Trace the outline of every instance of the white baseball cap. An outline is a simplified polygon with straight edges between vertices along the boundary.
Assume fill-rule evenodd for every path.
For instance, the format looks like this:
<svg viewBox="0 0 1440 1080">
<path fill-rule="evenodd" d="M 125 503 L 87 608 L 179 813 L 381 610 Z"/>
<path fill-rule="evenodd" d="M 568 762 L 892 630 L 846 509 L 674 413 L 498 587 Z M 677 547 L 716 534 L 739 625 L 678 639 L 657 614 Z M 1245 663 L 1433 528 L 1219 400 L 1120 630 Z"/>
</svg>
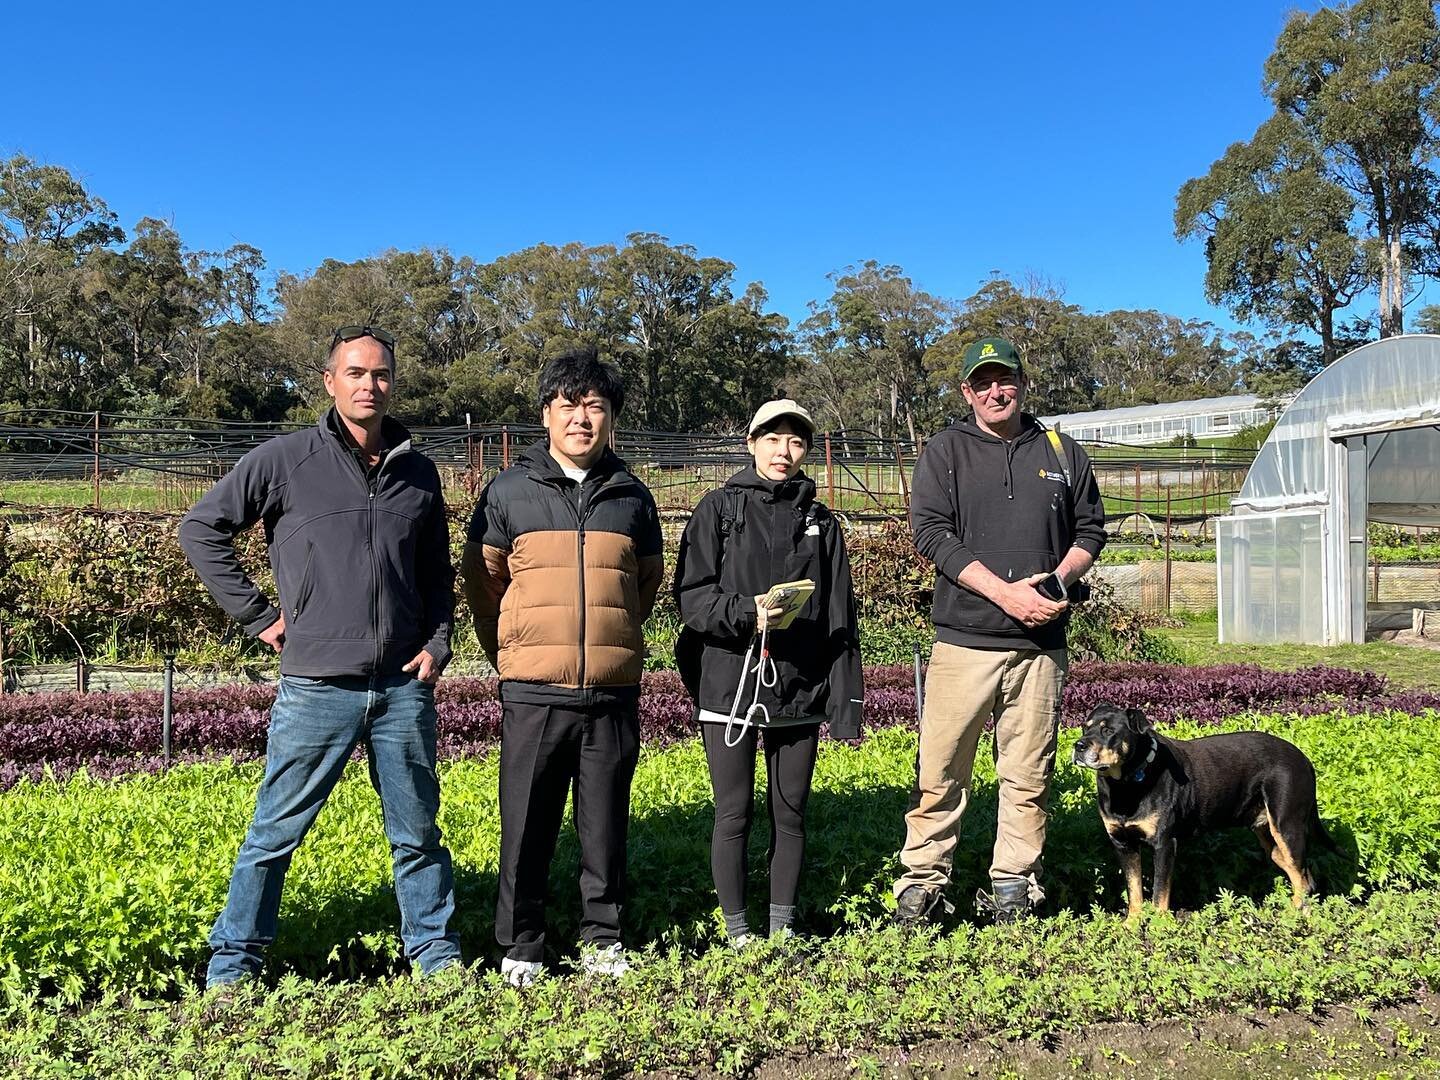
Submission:
<svg viewBox="0 0 1440 1080">
<path fill-rule="evenodd" d="M 767 401 L 757 410 L 748 428 L 748 437 L 753 437 L 756 431 L 783 417 L 793 418 L 805 429 L 808 439 L 812 440 L 815 432 L 815 424 L 808 412 L 794 400 L 786 398 Z"/>
</svg>

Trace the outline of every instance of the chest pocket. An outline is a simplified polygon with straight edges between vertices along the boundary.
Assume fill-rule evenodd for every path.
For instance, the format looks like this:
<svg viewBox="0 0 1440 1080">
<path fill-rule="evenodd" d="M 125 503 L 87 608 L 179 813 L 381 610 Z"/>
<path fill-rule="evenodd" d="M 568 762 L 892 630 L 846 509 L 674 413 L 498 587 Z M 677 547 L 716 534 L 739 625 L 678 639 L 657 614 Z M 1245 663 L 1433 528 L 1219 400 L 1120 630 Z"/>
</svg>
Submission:
<svg viewBox="0 0 1440 1080">
<path fill-rule="evenodd" d="M 785 561 L 785 580 L 796 580 L 810 578 L 816 582 L 817 587 L 823 586 L 820 575 L 824 561 L 822 557 L 828 522 L 822 519 L 818 508 L 813 504 L 808 507 L 804 518 L 797 522 L 792 541 L 792 548 Z M 807 607 L 815 602 L 813 596 Z"/>
</svg>

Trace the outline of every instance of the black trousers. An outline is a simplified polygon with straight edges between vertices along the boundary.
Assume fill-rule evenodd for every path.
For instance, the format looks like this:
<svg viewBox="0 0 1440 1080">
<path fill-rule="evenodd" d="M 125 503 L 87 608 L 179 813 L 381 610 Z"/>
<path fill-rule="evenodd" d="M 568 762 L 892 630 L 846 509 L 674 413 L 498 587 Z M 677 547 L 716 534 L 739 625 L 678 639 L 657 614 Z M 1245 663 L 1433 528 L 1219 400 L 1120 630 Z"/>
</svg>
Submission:
<svg viewBox="0 0 1440 1080">
<path fill-rule="evenodd" d="M 639 752 L 637 705 L 570 707 L 507 702 L 503 704 L 500 773 L 501 845 L 496 940 L 510 959 L 539 962 L 543 959 L 548 878 L 568 793 L 574 791 L 574 817 L 580 849 L 581 937 L 584 942 L 601 946 L 620 941 L 630 792 Z"/>
<path fill-rule="evenodd" d="M 766 729 L 761 737 L 766 764 L 768 817 L 770 822 L 769 865 L 770 902 L 778 906 L 795 905 L 805 846 L 804 816 L 818 751 L 818 723 Z M 751 727 L 734 748 L 724 745 L 725 724 L 701 723 L 701 728 L 715 799 L 715 822 L 712 837 L 712 873 L 722 912 L 735 913 L 746 909 L 747 847 L 753 815 L 754 778 L 757 747 L 757 729 Z"/>
</svg>

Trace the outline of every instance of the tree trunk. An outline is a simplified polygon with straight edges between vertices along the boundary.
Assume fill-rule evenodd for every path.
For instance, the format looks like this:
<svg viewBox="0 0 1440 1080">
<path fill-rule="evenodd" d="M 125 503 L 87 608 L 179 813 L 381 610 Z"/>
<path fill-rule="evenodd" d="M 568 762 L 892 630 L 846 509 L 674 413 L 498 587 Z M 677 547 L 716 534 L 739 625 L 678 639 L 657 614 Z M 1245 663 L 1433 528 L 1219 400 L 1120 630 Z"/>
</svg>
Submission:
<svg viewBox="0 0 1440 1080">
<path fill-rule="evenodd" d="M 1380 334 L 1382 338 L 1403 334 L 1404 273 L 1403 256 L 1398 227 L 1391 226 L 1384 254 L 1380 295 Z"/>
</svg>

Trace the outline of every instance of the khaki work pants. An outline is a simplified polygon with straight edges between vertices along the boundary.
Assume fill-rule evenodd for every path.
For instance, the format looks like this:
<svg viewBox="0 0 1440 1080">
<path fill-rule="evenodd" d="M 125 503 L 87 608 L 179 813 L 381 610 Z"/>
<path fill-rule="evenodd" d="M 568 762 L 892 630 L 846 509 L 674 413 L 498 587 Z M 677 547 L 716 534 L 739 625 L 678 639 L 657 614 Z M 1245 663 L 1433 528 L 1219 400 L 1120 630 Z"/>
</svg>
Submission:
<svg viewBox="0 0 1440 1080">
<path fill-rule="evenodd" d="M 968 805 L 977 746 L 986 721 L 994 717 L 999 794 L 997 832 L 990 872 L 992 880 L 1022 878 L 1030 881 L 1032 897 L 1038 900 L 1050 783 L 1053 774 L 1063 685 L 1068 665 L 1067 651 L 976 649 L 935 642 L 928 671 L 920 736 L 916 789 L 906 819 L 906 841 L 900 858 L 905 871 L 893 889 L 897 897 L 911 885 L 942 890 L 948 883 L 961 820 Z"/>
</svg>

